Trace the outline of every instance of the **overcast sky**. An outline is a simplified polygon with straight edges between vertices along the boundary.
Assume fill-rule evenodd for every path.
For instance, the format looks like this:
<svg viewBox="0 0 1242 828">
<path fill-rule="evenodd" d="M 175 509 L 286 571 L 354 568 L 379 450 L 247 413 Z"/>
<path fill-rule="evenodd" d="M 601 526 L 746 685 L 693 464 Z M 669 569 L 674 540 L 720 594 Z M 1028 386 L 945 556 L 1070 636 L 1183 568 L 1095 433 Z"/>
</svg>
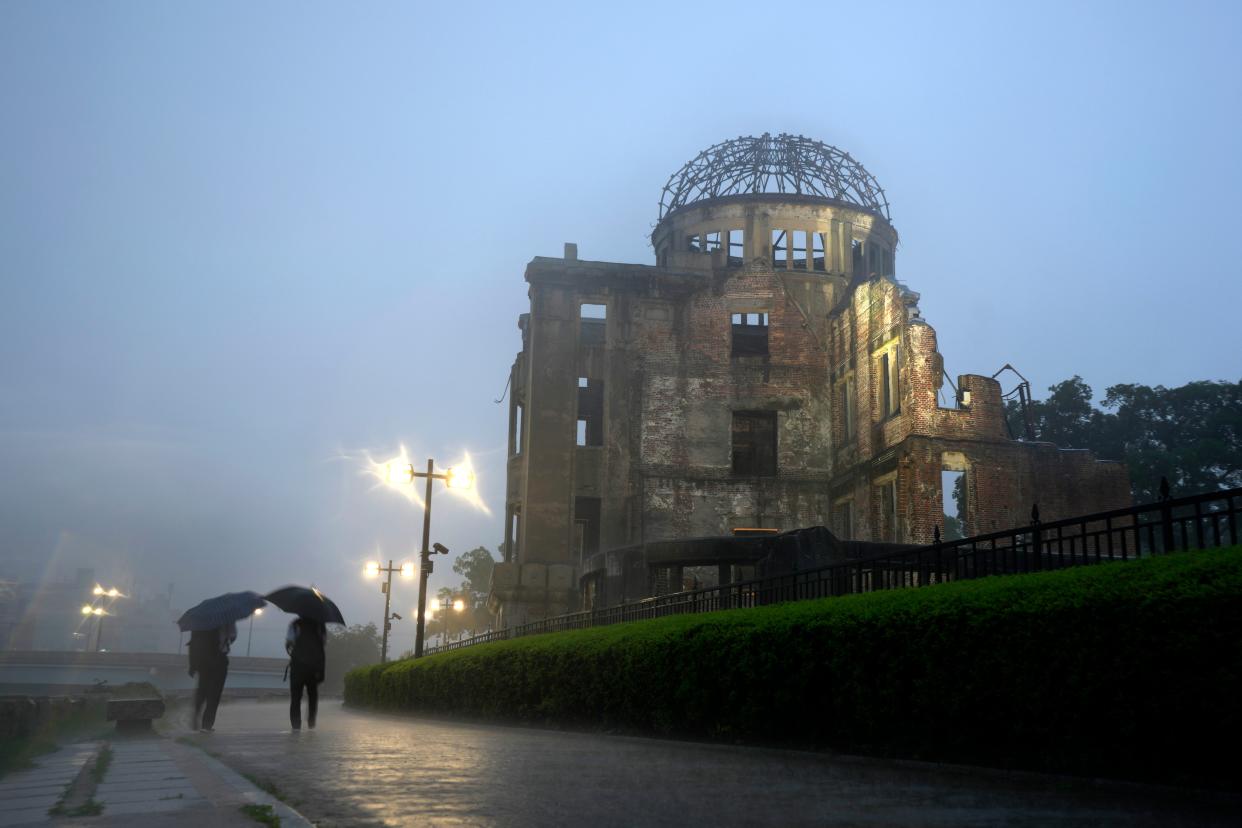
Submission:
<svg viewBox="0 0 1242 828">
<path fill-rule="evenodd" d="M 525 262 L 576 241 L 582 258 L 653 263 L 648 239 L 666 177 L 701 150 L 728 137 L 789 131 L 845 148 L 885 186 L 901 241 L 896 267 L 938 332 L 949 374 L 992 373 L 1009 361 L 1043 389 L 1077 372 L 1092 386 L 1240 378 L 1239 346 L 1242 57 L 1239 3 L 849 3 L 569 4 L 57 3 L 0 3 L 0 577 L 68 577 L 85 562 L 107 581 L 173 591 L 179 608 L 223 590 L 315 582 L 336 598 L 350 621 L 379 621 L 383 598 L 360 570 L 370 556 L 408 560 L 418 544 L 422 511 L 359 475 L 361 453 L 388 457 L 404 442 L 418 464 L 473 455 L 489 514 L 438 492 L 432 536 L 456 552 L 500 543 L 507 405 L 496 405 L 520 341 L 515 319 L 526 309 Z M 408 617 L 416 591 L 399 583 L 393 608 Z M 413 645 L 410 625 L 397 624 L 396 652 Z M 433 586 L 455 580 L 442 557 Z"/>
</svg>

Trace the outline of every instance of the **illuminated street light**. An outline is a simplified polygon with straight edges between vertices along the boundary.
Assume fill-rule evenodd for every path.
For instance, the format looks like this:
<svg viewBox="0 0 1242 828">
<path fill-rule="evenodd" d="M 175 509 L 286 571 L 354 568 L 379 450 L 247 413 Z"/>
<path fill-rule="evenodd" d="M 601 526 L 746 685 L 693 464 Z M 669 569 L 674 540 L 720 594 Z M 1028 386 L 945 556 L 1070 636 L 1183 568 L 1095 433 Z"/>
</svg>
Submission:
<svg viewBox="0 0 1242 828">
<path fill-rule="evenodd" d="M 84 605 L 82 609 L 82 615 L 95 615 L 98 619 L 96 635 L 95 651 L 100 651 L 102 642 L 103 617 L 113 614 L 105 608 L 96 604 Z M 116 599 L 128 597 L 115 587 L 106 588 L 100 584 L 96 583 L 91 592 L 98 599 L 109 599 L 109 608 Z"/>
<path fill-rule="evenodd" d="M 424 513 L 422 547 L 420 551 L 420 575 L 418 609 L 416 616 L 415 658 L 423 656 L 425 631 L 426 596 L 428 579 L 433 570 L 431 558 L 433 551 L 430 541 L 430 528 L 433 487 L 433 481 L 437 479 L 445 481 L 447 487 L 462 491 L 472 488 L 475 482 L 474 472 L 468 464 L 461 467 L 449 467 L 442 473 L 436 473 L 433 459 L 428 459 L 426 472 L 415 472 L 412 465 L 389 463 L 387 469 L 388 483 L 412 481 L 417 478 L 425 478 Z M 435 552 L 447 554 L 448 549 L 438 542 L 434 547 Z"/>
<path fill-rule="evenodd" d="M 381 584 L 381 591 L 385 596 L 385 607 L 384 612 L 381 651 L 381 663 L 386 662 L 389 630 L 393 619 L 402 620 L 400 615 L 390 612 L 392 574 L 397 571 L 405 578 L 412 578 L 414 574 L 414 565 L 408 561 L 397 568 L 391 559 L 386 567 L 382 567 L 379 562 L 375 561 L 368 562 L 364 568 L 364 573 L 367 578 L 378 576 L 381 572 L 387 573 L 387 580 Z"/>
<path fill-rule="evenodd" d="M 263 608 L 256 608 L 250 617 L 250 621 L 248 635 L 246 656 L 249 657 L 251 653 L 251 646 L 253 630 L 253 625 L 255 617 L 263 614 Z"/>
</svg>

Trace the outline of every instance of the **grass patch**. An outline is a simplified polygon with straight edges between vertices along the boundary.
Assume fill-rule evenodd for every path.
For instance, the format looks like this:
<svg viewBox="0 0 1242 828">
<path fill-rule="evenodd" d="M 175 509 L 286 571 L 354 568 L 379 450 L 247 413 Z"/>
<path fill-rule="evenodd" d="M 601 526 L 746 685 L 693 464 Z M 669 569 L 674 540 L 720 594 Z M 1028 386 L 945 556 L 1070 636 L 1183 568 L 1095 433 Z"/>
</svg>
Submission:
<svg viewBox="0 0 1242 828">
<path fill-rule="evenodd" d="M 284 791 L 271 781 L 247 772 L 241 772 L 242 775 L 255 786 L 277 799 L 287 803 L 288 801 Z"/>
<path fill-rule="evenodd" d="M 90 773 L 93 780 L 96 785 L 102 783 L 113 759 L 113 751 L 110 745 L 105 745 L 98 754 Z"/>
<path fill-rule="evenodd" d="M 53 752 L 65 743 L 97 738 L 108 732 L 110 726 L 104 719 L 103 700 L 92 699 L 46 716 L 32 726 L 26 735 L 0 740 L 0 778 L 16 771 L 28 769 L 37 766 L 37 757 Z"/>
<path fill-rule="evenodd" d="M 875 754 L 1237 788 L 1234 749 L 1242 734 L 1242 549 L 1236 547 L 1064 570 L 699 615 L 680 616 L 485 644 L 432 656 L 353 670 L 346 678 L 346 703 L 384 709 L 716 740 L 842 749 Z"/>
<path fill-rule="evenodd" d="M 261 824 L 277 828 L 281 825 L 281 820 L 270 805 L 247 804 L 240 807 L 240 811 L 252 820 Z"/>
<path fill-rule="evenodd" d="M 79 805 L 68 809 L 59 803 L 48 811 L 50 816 L 82 817 L 99 815 L 103 813 L 104 806 L 92 798 Z"/>
</svg>

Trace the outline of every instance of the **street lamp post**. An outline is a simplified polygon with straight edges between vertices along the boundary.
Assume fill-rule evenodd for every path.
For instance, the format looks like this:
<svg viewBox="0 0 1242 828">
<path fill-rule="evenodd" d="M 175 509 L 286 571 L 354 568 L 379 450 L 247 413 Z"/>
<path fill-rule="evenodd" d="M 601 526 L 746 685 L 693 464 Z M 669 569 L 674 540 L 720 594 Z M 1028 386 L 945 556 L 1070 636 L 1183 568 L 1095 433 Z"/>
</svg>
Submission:
<svg viewBox="0 0 1242 828">
<path fill-rule="evenodd" d="M 250 618 L 248 633 L 246 656 L 249 657 L 251 654 L 251 647 L 254 621 L 255 617 L 261 615 L 264 611 L 260 608 L 256 608 Z"/>
<path fill-rule="evenodd" d="M 393 572 L 399 572 L 405 578 L 413 577 L 413 564 L 405 563 L 398 567 L 393 565 L 393 561 L 389 560 L 387 567 L 382 567 L 378 561 L 367 562 L 363 573 L 368 577 L 374 577 L 383 572 L 387 573 L 386 583 L 381 584 L 381 590 L 385 596 L 385 606 L 383 618 L 381 653 L 381 663 L 385 663 L 387 659 L 388 638 L 392 619 L 396 617 L 399 621 L 401 616 L 391 613 L 391 588 Z"/>
<path fill-rule="evenodd" d="M 108 615 L 113 614 L 108 611 L 118 598 L 127 597 L 115 587 L 106 589 L 97 583 L 91 591 L 96 600 L 90 605 L 84 605 L 81 612 L 85 615 L 93 615 L 98 618 L 94 651 L 100 651 L 102 644 L 103 619 Z M 97 604 L 106 598 L 110 599 L 107 609 Z"/>
<path fill-rule="evenodd" d="M 417 478 L 425 478 L 424 515 L 422 538 L 422 547 L 420 551 L 420 577 L 416 624 L 415 658 L 421 657 L 424 651 L 426 596 L 428 579 L 433 570 L 431 558 L 433 551 L 446 555 L 449 550 L 441 544 L 430 545 L 430 529 L 433 485 L 433 480 L 444 480 L 449 488 L 470 488 L 473 484 L 473 474 L 468 471 L 456 471 L 451 466 L 443 473 L 436 473 L 433 459 L 428 458 L 426 472 L 416 472 L 411 464 L 404 473 L 410 483 Z M 392 479 L 392 468 L 388 471 Z"/>
</svg>

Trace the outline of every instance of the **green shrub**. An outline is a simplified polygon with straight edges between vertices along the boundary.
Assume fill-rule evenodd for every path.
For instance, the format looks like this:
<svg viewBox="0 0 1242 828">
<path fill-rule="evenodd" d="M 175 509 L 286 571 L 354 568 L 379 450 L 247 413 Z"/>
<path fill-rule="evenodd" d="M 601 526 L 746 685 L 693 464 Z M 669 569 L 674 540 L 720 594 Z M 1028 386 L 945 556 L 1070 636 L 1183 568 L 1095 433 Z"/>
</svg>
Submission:
<svg viewBox="0 0 1242 828">
<path fill-rule="evenodd" d="M 1237 787 L 1233 749 L 1242 738 L 1242 551 L 1233 548 L 1035 574 L 625 624 L 490 643 L 419 659 L 361 668 L 346 676 L 346 703 L 385 709 L 696 738 L 834 748 L 892 755 L 1177 782 L 1191 780 Z"/>
</svg>

